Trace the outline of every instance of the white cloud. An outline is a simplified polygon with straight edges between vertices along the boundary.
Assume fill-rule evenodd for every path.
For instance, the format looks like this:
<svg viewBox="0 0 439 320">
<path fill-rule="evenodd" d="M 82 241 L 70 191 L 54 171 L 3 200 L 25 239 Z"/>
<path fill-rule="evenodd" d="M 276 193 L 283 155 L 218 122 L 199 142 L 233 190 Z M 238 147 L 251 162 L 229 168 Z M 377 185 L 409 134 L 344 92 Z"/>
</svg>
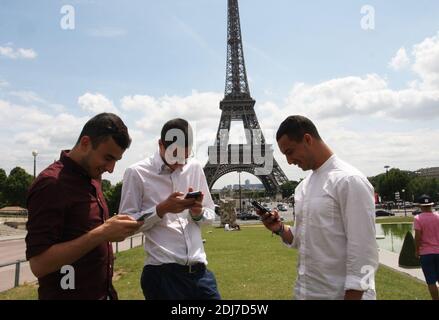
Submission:
<svg viewBox="0 0 439 320">
<path fill-rule="evenodd" d="M 37 53 L 32 49 L 28 49 L 20 48 L 16 49 L 11 46 L 0 46 L 0 56 L 3 56 L 10 59 L 34 59 L 37 57 Z"/>
<path fill-rule="evenodd" d="M 394 70 L 397 71 L 407 68 L 410 64 L 410 60 L 405 49 L 406 48 L 400 48 L 396 54 L 391 60 L 389 64 L 389 67 Z"/>
<path fill-rule="evenodd" d="M 39 96 L 39 95 L 32 91 L 12 91 L 8 93 L 11 96 L 17 97 L 24 102 L 29 103 L 34 103 L 32 102 L 41 103 L 46 103 L 46 101 Z"/>
<path fill-rule="evenodd" d="M 353 115 L 358 115 L 404 119 L 424 119 L 439 118 L 439 90 L 426 90 L 414 87 L 398 90 L 391 89 L 387 80 L 376 74 L 360 77 L 348 77 L 335 79 L 312 85 L 301 83 L 294 85 L 282 109 L 289 110 L 294 110 L 294 113 L 305 115 L 315 119 L 322 119 L 331 118 L 338 119 L 342 118 L 346 119 Z M 265 105 L 267 112 L 260 110 L 269 116 L 275 114 L 283 114 L 281 110 L 273 110 L 273 106 Z"/>
<path fill-rule="evenodd" d="M 426 39 L 413 47 L 413 54 L 415 58 L 415 62 L 413 65 L 413 71 L 416 72 L 423 81 L 424 82 L 420 85 L 424 88 L 429 89 L 439 89 L 439 32 L 437 35 Z"/>
<path fill-rule="evenodd" d="M 146 112 L 152 108 L 154 109 L 158 107 L 158 103 L 157 100 L 153 97 L 146 95 L 136 95 L 132 96 L 126 96 L 121 99 L 121 108 L 126 111 L 141 111 Z"/>
<path fill-rule="evenodd" d="M 220 115 L 219 102 L 222 98 L 222 94 L 210 92 L 200 93 L 194 90 L 191 95 L 186 97 L 172 96 L 164 96 L 156 99 L 149 96 L 143 96 L 139 95 L 133 96 L 125 96 L 121 100 L 123 110 L 135 110 L 142 111 L 144 115 L 140 120 L 136 121 L 136 127 L 150 133 L 157 133 L 165 122 L 170 119 L 180 117 L 185 118 L 191 121 L 199 123 L 203 126 L 213 120 L 218 121 Z"/>
<path fill-rule="evenodd" d="M 0 137 L 1 153 L 9 156 L 3 157 L 0 166 L 7 171 L 11 170 L 14 166 L 20 166 L 26 169 L 30 174 L 32 171 L 32 160 L 31 151 L 35 149 L 39 151 L 38 160 L 38 171 L 50 164 L 59 157 L 60 150 L 71 148 L 75 143 L 80 130 L 85 123 L 87 119 L 83 117 L 77 117 L 70 114 L 43 111 L 38 107 L 20 104 L 14 104 L 4 100 L 0 100 Z"/>
<path fill-rule="evenodd" d="M 104 112 L 118 113 L 118 111 L 111 100 L 110 100 L 103 95 L 99 93 L 90 93 L 88 92 L 78 98 L 78 103 L 81 109 L 91 114 L 96 114 Z"/>
</svg>

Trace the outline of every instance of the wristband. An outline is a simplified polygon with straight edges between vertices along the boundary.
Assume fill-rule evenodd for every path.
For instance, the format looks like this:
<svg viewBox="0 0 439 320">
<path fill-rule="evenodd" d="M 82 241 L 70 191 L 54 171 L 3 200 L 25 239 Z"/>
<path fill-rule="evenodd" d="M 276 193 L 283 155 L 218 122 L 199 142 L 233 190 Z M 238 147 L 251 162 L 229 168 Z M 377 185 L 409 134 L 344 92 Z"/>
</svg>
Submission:
<svg viewBox="0 0 439 320">
<path fill-rule="evenodd" d="M 202 214 L 198 215 L 200 216 L 194 217 L 190 211 L 189 213 L 190 215 L 193 220 L 197 222 L 201 220 L 203 218 L 204 212 L 204 208 Z"/>
</svg>

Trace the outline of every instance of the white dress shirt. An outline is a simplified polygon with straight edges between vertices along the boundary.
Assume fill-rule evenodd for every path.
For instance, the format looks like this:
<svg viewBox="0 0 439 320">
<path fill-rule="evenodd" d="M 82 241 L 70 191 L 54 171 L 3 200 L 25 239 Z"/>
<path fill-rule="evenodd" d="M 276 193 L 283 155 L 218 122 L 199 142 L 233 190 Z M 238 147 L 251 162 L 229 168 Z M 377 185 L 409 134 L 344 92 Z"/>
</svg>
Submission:
<svg viewBox="0 0 439 320">
<path fill-rule="evenodd" d="M 149 213 L 140 230 L 145 234 L 145 243 L 144 247 L 147 254 L 145 264 L 156 265 L 168 263 L 177 263 L 183 265 L 190 265 L 200 262 L 207 265 L 207 261 L 202 240 L 200 225 L 212 223 L 215 218 L 214 204 L 210 194 L 203 170 L 199 162 L 191 158 L 185 166 L 172 172 L 164 163 L 159 153 L 157 151 L 153 156 L 131 166 L 125 171 L 119 212 L 137 217 L 145 213 Z M 167 212 L 161 219 L 156 212 L 156 205 L 167 199 L 173 192 L 187 193 L 190 186 L 195 191 L 202 191 L 204 195 L 203 204 L 203 214 L 201 220 L 196 221 L 190 216 L 189 209 L 177 214 Z"/>
<path fill-rule="evenodd" d="M 291 247 L 299 250 L 298 273 L 295 289 L 295 299 L 343 299 L 346 289 L 364 291 L 363 299 L 376 299 L 374 284 L 374 276 L 378 266 L 378 250 L 376 241 L 374 191 L 372 186 L 364 175 L 356 169 L 333 155 L 319 168 L 313 172 L 296 187 L 295 194 L 296 223 L 292 230 L 294 238 Z"/>
</svg>

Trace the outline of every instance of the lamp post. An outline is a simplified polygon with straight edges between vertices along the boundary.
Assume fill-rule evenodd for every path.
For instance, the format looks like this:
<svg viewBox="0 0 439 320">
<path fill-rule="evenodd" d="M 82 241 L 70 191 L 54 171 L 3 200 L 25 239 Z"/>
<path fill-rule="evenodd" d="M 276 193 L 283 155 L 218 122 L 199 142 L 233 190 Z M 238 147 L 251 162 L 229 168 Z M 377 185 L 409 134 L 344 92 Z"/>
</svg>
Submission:
<svg viewBox="0 0 439 320">
<path fill-rule="evenodd" d="M 389 165 L 385 165 L 384 167 L 386 171 L 386 179 L 388 179 L 388 170 L 390 167 Z M 387 203 L 387 209 L 391 210 L 390 205 L 391 204 Z M 389 182 L 387 181 L 386 181 L 387 183 Z M 387 200 L 388 202 L 388 199 Z"/>
<path fill-rule="evenodd" d="M 32 154 L 34 158 L 34 169 L 33 174 L 35 180 L 36 177 L 36 158 L 38 154 L 38 153 L 35 149 L 34 151 L 33 149 Z"/>
<path fill-rule="evenodd" d="M 405 191 L 407 190 L 403 189 L 401 190 L 403 194 L 403 201 L 404 211 L 405 217 L 407 217 L 406 208 L 405 195 Z"/>
<path fill-rule="evenodd" d="M 239 177 L 239 203 L 240 213 L 242 213 L 242 202 L 241 187 L 241 171 L 238 171 Z"/>
</svg>

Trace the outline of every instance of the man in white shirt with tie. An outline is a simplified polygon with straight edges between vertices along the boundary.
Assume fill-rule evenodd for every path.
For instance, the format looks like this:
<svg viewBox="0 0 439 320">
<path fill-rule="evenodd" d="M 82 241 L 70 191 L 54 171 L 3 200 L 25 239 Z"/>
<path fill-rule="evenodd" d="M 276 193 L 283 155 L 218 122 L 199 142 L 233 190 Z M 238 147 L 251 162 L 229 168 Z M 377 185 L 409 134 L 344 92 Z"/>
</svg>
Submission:
<svg viewBox="0 0 439 320">
<path fill-rule="evenodd" d="M 278 213 L 274 211 L 263 215 L 263 222 L 267 228 L 281 236 L 282 240 L 287 246 L 297 249 L 299 254 L 298 273 L 294 293 L 296 299 L 376 299 L 374 278 L 378 265 L 378 252 L 376 240 L 374 192 L 370 183 L 362 173 L 336 156 L 321 138 L 314 124 L 304 116 L 290 116 L 280 125 L 276 137 L 279 148 L 289 163 L 299 166 L 304 171 L 313 170 L 295 189 L 295 206 L 296 218 L 294 227 L 285 226 L 280 220 Z"/>
<path fill-rule="evenodd" d="M 125 171 L 119 212 L 125 213 L 137 218 L 144 216 L 144 224 L 140 229 L 145 235 L 145 249 L 147 256 L 141 278 L 142 289 L 146 299 L 174 300 L 189 299 L 220 299 L 215 277 L 206 267 L 207 261 L 201 235 L 201 226 L 205 224 L 211 224 L 215 218 L 214 206 L 202 167 L 198 161 L 189 157 L 192 149 L 192 129 L 186 120 L 180 119 L 174 119 L 167 122 L 162 128 L 158 151 L 152 156 L 131 166 Z M 184 193 L 191 191 L 202 191 L 202 196 L 196 199 L 185 199 Z"/>
</svg>

